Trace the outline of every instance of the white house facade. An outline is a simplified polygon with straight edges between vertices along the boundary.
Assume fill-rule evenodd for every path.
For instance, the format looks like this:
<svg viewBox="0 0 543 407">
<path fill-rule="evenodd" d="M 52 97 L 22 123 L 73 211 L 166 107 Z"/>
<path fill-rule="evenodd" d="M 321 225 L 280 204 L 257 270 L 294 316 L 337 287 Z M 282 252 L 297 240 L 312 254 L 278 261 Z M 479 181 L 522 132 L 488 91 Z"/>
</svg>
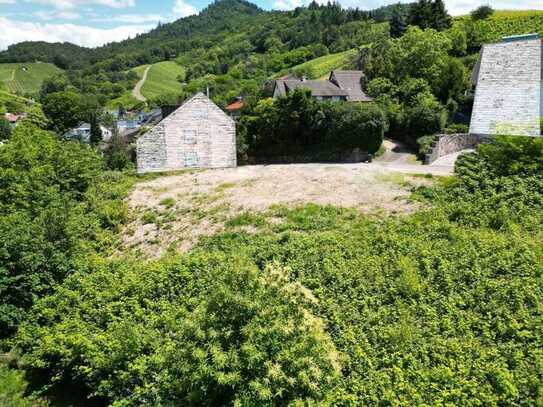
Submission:
<svg viewBox="0 0 543 407">
<path fill-rule="evenodd" d="M 198 93 L 161 121 L 152 129 L 137 140 L 137 173 L 168 171 L 189 168 L 211 168 L 236 167 L 236 134 L 234 121 L 202 93 Z"/>
</svg>

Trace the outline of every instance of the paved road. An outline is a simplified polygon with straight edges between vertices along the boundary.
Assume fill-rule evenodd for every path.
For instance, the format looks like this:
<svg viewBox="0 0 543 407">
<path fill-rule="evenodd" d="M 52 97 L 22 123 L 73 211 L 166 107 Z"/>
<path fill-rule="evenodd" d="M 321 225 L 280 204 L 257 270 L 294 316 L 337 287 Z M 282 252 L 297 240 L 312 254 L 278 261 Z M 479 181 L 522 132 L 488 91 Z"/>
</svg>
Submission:
<svg viewBox="0 0 543 407">
<path fill-rule="evenodd" d="M 147 78 L 148 72 L 151 66 L 150 64 L 145 70 L 140 81 L 139 80 L 132 91 L 132 95 L 138 100 L 144 102 L 147 100 L 141 93 L 141 89 Z"/>
<path fill-rule="evenodd" d="M 450 166 L 454 167 L 455 162 L 459 155 L 465 153 L 475 151 L 472 149 L 468 149 L 458 152 L 449 154 L 441 157 L 436 160 L 432 163 L 431 162 L 430 166 Z"/>
</svg>

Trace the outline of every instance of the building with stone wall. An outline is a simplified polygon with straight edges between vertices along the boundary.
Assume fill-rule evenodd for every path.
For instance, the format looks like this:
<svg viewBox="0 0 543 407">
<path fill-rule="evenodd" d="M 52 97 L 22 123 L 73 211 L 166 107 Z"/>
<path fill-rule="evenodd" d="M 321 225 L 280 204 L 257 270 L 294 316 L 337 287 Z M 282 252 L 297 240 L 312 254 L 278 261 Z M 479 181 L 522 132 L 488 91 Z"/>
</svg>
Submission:
<svg viewBox="0 0 543 407">
<path fill-rule="evenodd" d="M 470 127 L 470 134 L 485 137 L 499 134 L 536 136 L 541 134 L 540 121 L 542 114 L 542 55 L 542 42 L 536 33 L 522 36 L 504 37 L 502 42 L 484 45 L 472 75 L 471 80 L 475 90 L 474 102 Z"/>
<path fill-rule="evenodd" d="M 137 173 L 177 170 L 187 168 L 211 168 L 236 167 L 236 134 L 234 121 L 202 93 L 198 93 L 157 124 L 154 128 L 142 136 L 137 141 Z"/>
</svg>

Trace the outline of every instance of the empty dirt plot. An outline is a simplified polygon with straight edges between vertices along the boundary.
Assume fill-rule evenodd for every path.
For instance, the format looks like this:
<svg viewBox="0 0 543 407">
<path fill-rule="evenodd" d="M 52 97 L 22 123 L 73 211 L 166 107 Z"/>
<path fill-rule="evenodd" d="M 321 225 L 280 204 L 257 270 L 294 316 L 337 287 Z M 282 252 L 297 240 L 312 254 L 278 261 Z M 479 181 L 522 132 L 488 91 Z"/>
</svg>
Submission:
<svg viewBox="0 0 543 407">
<path fill-rule="evenodd" d="M 252 166 L 224 169 L 188 171 L 180 174 L 159 176 L 154 179 L 138 183 L 128 199 L 133 219 L 124 234 L 124 249 L 134 249 L 145 255 L 159 255 L 167 249 L 184 251 L 193 246 L 200 237 L 221 231 L 236 216 L 256 217 L 260 213 L 266 213 L 268 222 L 279 221 L 269 215 L 279 207 L 292 207 L 309 203 L 351 208 L 355 208 L 365 213 L 385 214 L 394 213 L 408 213 L 418 206 L 407 199 L 412 186 L 430 183 L 431 178 L 401 173 L 373 165 L 361 164 L 328 165 L 324 164 L 301 164 L 294 165 Z"/>
</svg>

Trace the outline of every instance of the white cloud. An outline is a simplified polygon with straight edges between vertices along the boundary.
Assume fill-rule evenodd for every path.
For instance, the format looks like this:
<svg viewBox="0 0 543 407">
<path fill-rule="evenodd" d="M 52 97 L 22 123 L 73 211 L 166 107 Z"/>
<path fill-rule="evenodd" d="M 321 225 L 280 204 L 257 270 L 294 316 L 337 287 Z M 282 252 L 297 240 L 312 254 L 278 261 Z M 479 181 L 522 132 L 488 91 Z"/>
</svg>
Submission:
<svg viewBox="0 0 543 407">
<path fill-rule="evenodd" d="M 38 11 L 33 14 L 41 20 L 47 20 L 45 21 L 57 19 L 72 20 L 81 18 L 81 15 L 79 13 L 71 11 L 45 11 L 41 10 L 43 11 Z"/>
<path fill-rule="evenodd" d="M 175 1 L 172 12 L 178 17 L 186 17 L 192 15 L 197 14 L 197 9 L 193 6 L 187 3 L 183 0 L 175 0 Z"/>
<path fill-rule="evenodd" d="M 280 10 L 289 10 L 294 9 L 301 6 L 309 4 L 309 2 L 301 0 L 276 0 L 273 4 L 273 8 Z"/>
<path fill-rule="evenodd" d="M 47 5 L 53 7 L 57 9 L 65 10 L 77 8 L 86 5 L 96 5 L 105 6 L 113 8 L 126 8 L 135 6 L 135 0 L 25 0 L 28 2 Z"/>
<path fill-rule="evenodd" d="M 153 29 L 155 25 L 124 25 L 109 29 L 102 29 L 85 26 L 70 24 L 55 24 L 26 22 L 10 20 L 4 17 L 0 17 L 0 50 L 4 50 L 9 45 L 24 41 L 69 42 L 83 46 L 92 47 L 99 46 L 109 42 L 119 41 Z"/>
<path fill-rule="evenodd" d="M 93 18 L 93 21 L 100 22 L 120 22 L 132 24 L 138 24 L 150 22 L 154 22 L 156 23 L 160 21 L 166 22 L 168 18 L 164 16 L 157 14 L 121 14 L 116 16 L 106 17 L 99 17 Z"/>
</svg>

